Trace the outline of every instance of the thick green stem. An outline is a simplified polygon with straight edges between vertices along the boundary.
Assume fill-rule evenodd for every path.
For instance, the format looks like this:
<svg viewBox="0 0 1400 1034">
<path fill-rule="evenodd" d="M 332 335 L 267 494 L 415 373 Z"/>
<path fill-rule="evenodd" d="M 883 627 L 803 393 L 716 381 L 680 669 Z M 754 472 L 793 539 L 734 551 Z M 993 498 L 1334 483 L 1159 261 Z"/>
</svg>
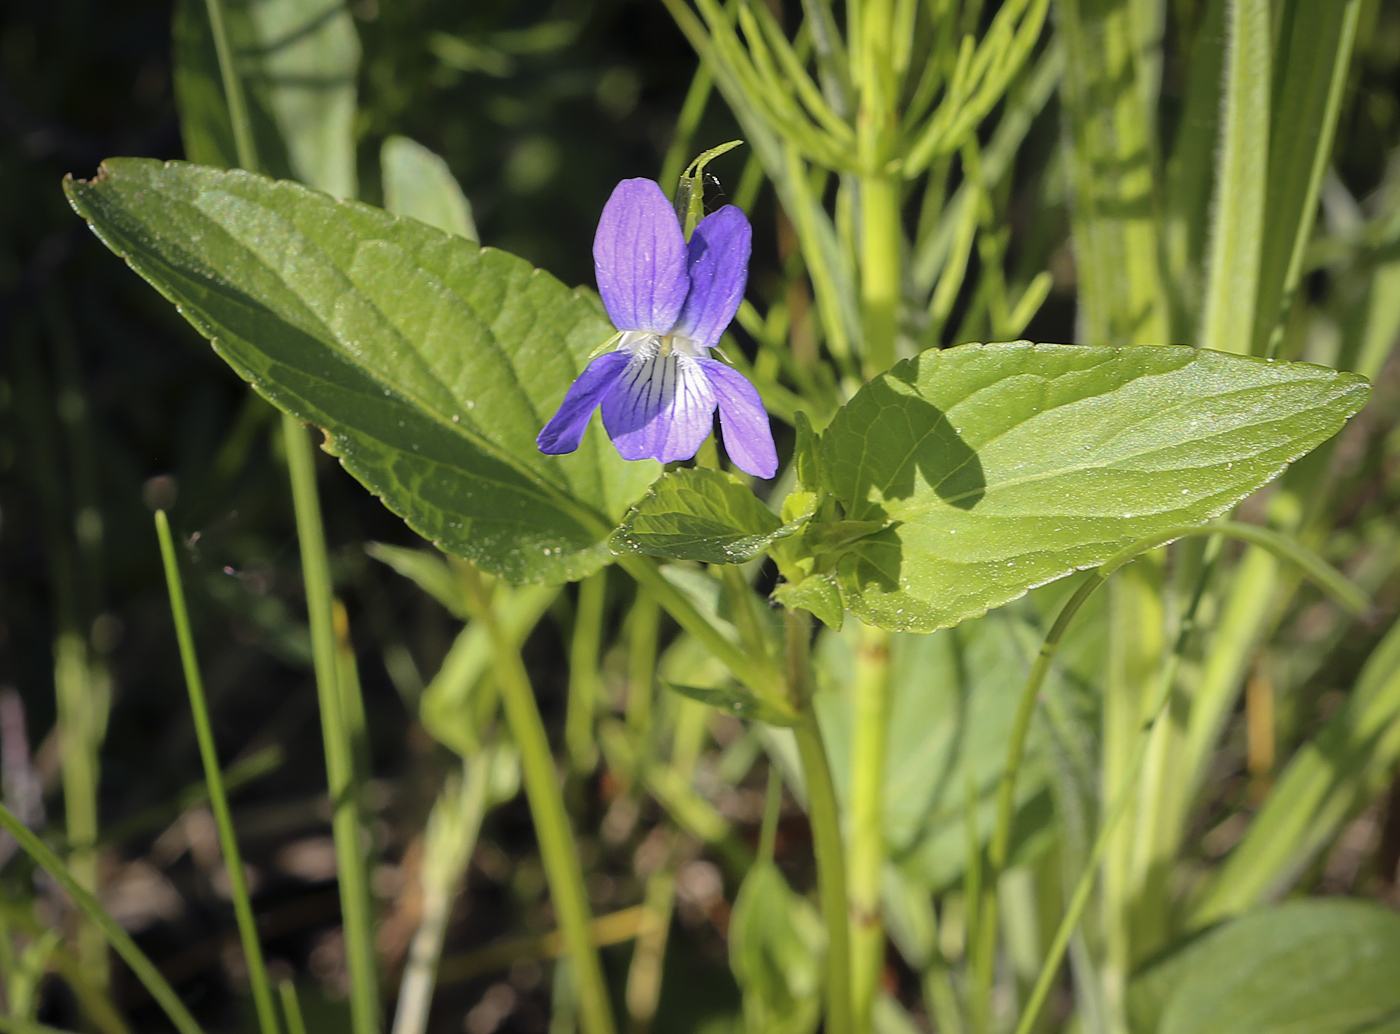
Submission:
<svg viewBox="0 0 1400 1034">
<path fill-rule="evenodd" d="M 173 541 L 165 511 L 157 510 L 155 520 L 172 612 L 201 758 L 205 772 L 210 804 L 216 822 L 241 942 L 243 948 L 260 1029 L 265 1034 L 278 1034 L 280 1027 L 258 935 L 246 878 L 227 799 L 197 659 Z"/>
<path fill-rule="evenodd" d="M 864 373 L 869 378 L 891 367 L 896 358 L 897 317 L 901 276 L 900 260 L 901 242 L 899 181 L 892 176 L 881 174 L 870 174 L 861 177 L 861 213 L 860 236 L 862 316 L 864 336 Z"/>
<path fill-rule="evenodd" d="M 553 905 L 572 970 L 584 1034 L 614 1034 L 615 1026 L 602 969 L 591 932 L 592 921 L 581 869 L 545 729 L 528 676 L 519 653 L 496 619 L 489 593 L 474 568 L 464 567 L 464 577 L 474 597 L 474 617 L 486 626 L 492 645 L 502 702 L 513 738 L 520 755 L 523 782 L 530 807 Z"/>
<path fill-rule="evenodd" d="M 873 626 L 864 627 L 858 653 L 854 691 L 854 728 L 847 869 L 851 932 L 853 1017 L 857 1031 L 870 1031 L 884 963 L 885 933 L 881 913 L 881 884 L 886 855 L 884 816 L 885 766 L 890 715 L 889 634 Z"/>
<path fill-rule="evenodd" d="M 826 1034 L 852 1034 L 851 964 L 849 920 L 845 858 L 838 806 L 829 763 L 812 702 L 812 682 L 808 656 L 810 619 L 803 611 L 789 611 L 786 616 L 787 657 L 789 686 L 800 717 L 794 731 L 806 785 L 821 904 L 828 939 L 826 958 L 826 987 L 827 1009 L 825 1027 Z"/>
<path fill-rule="evenodd" d="M 282 414 L 282 432 L 290 477 L 303 572 L 332 813 L 332 830 L 335 849 L 350 982 L 351 1023 L 354 1034 L 376 1034 L 381 1023 L 370 890 L 359 811 L 360 797 L 349 718 L 344 707 L 343 688 L 338 669 L 332 583 L 316 484 L 312 446 L 307 433 L 294 416 Z"/>
</svg>

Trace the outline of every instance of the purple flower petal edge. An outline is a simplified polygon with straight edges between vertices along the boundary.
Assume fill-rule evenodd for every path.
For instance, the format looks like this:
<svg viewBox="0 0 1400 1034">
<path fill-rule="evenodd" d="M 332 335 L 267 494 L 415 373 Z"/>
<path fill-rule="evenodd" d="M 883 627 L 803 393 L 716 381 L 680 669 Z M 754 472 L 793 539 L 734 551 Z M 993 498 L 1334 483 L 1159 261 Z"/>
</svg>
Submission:
<svg viewBox="0 0 1400 1034">
<path fill-rule="evenodd" d="M 698 360 L 713 388 L 720 414 L 723 444 L 731 460 L 741 469 L 759 478 L 770 479 L 777 473 L 778 460 L 768 418 L 757 390 L 740 372 L 716 360 L 706 358 Z"/>
<path fill-rule="evenodd" d="M 639 330 L 662 334 L 669 333 L 685 301 L 689 286 L 686 243 L 671 205 L 656 182 L 641 178 L 621 181 L 611 195 L 600 217 L 593 250 L 598 288 L 614 326 L 620 330 Z"/>
<path fill-rule="evenodd" d="M 707 347 L 713 347 L 734 317 L 743 298 L 751 249 L 751 227 L 743 212 L 733 205 L 727 205 L 703 219 L 695 228 L 688 246 L 688 269 L 690 289 L 675 324 L 674 331 Z"/>
<path fill-rule="evenodd" d="M 541 452 L 554 455 L 574 452 L 578 447 L 593 412 L 624 372 L 630 357 L 627 353 L 614 351 L 595 358 L 569 388 L 559 409 L 537 436 L 537 445 Z"/>
</svg>

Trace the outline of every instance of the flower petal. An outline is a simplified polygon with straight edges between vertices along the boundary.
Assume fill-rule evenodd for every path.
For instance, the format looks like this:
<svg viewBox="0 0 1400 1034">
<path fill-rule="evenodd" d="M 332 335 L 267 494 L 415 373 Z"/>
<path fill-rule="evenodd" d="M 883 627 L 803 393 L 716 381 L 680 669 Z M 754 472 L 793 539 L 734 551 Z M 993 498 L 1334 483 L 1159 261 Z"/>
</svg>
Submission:
<svg viewBox="0 0 1400 1034">
<path fill-rule="evenodd" d="M 727 205 L 707 217 L 696 226 L 688 246 L 689 293 L 674 327 L 674 332 L 689 338 L 706 347 L 713 347 L 734 317 L 743 298 L 751 249 L 751 227 L 742 211 L 735 206 Z"/>
<path fill-rule="evenodd" d="M 757 390 L 740 372 L 714 359 L 703 358 L 696 360 L 711 384 L 719 407 L 723 444 L 730 458 L 739 468 L 756 477 L 770 479 L 776 474 L 778 462 L 768 418 Z"/>
<path fill-rule="evenodd" d="M 601 404 L 604 425 L 623 458 L 631 460 L 647 458 L 668 462 L 692 457 L 712 428 L 716 401 L 710 381 L 695 359 L 674 353 L 666 355 L 636 356 Z"/>
<path fill-rule="evenodd" d="M 598 225 L 593 250 L 598 288 L 610 317 L 618 330 L 638 330 L 661 334 L 669 333 L 685 300 L 689 285 L 686 269 L 686 243 L 672 207 L 657 183 L 644 178 L 620 181 L 605 206 Z"/>
<path fill-rule="evenodd" d="M 553 455 L 573 452 L 577 449 L 593 411 L 623 373 L 631 356 L 626 352 L 614 351 L 595 358 L 569 388 L 557 412 L 537 436 L 537 444 L 541 452 Z"/>
</svg>

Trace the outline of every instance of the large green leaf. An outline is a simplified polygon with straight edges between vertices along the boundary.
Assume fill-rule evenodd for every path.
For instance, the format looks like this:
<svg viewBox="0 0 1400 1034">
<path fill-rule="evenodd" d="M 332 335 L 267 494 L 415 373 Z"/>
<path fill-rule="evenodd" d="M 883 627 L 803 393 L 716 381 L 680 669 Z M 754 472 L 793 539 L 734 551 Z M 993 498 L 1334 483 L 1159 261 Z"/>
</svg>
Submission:
<svg viewBox="0 0 1400 1034">
<path fill-rule="evenodd" d="M 612 546 L 620 551 L 723 564 L 742 563 L 760 554 L 782 529 L 782 522 L 755 497 L 750 489 L 736 477 L 717 470 L 705 468 L 681 468 L 658 479 L 646 496 L 629 512 L 615 534 Z"/>
<path fill-rule="evenodd" d="M 571 290 L 518 258 L 354 202 L 340 202 L 295 184 L 177 163 L 121 159 L 106 162 L 95 181 L 66 183 L 70 200 L 105 242 L 173 302 L 239 374 L 278 406 L 327 431 L 326 448 L 412 527 L 442 548 L 516 582 L 579 579 L 607 562 L 606 539 L 627 508 L 660 470 L 653 461 L 624 462 L 595 424 L 576 453 L 556 458 L 540 454 L 533 440 L 597 345 L 612 333 L 594 297 Z"/>
<path fill-rule="evenodd" d="M 1115 348 L 1015 342 L 925 352 L 871 381 L 838 413 L 822 437 L 822 479 L 852 520 L 880 520 L 885 529 L 856 542 L 839 561 L 839 579 L 848 606 L 867 621 L 894 630 L 928 631 L 955 624 L 1074 570 L 1096 565 L 1139 538 L 1216 516 L 1272 479 L 1291 461 L 1330 437 L 1365 403 L 1369 390 L 1362 377 L 1309 365 L 1276 363 L 1174 346 Z"/>
<path fill-rule="evenodd" d="M 342 0 L 245 0 L 224 5 L 235 66 L 246 94 L 259 168 L 277 177 L 294 178 L 342 198 L 357 194 L 354 128 L 360 47 L 351 15 Z M 239 165 L 205 0 L 177 0 L 174 25 L 174 78 L 186 155 L 195 162 L 226 168 Z"/>
<path fill-rule="evenodd" d="M 1216 929 L 1152 968 L 1136 981 L 1129 1000 L 1137 1029 L 1167 1034 L 1376 1034 L 1400 1026 L 1400 980 L 1396 979 L 1396 960 L 1400 958 L 1400 916 L 1375 904 L 1343 899 L 1299 900 L 1243 917 Z"/>
</svg>

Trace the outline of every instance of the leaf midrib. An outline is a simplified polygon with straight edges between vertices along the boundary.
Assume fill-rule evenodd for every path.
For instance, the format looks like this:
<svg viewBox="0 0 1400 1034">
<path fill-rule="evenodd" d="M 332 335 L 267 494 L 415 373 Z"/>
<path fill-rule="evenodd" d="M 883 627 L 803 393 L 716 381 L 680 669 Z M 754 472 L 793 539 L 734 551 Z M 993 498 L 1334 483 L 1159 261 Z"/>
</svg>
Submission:
<svg viewBox="0 0 1400 1034">
<path fill-rule="evenodd" d="M 470 442 L 518 474 L 538 491 L 542 499 L 549 501 L 596 535 L 606 536 L 613 526 L 593 508 L 559 492 L 540 475 L 483 435 L 473 432 L 465 425 L 440 418 L 435 409 L 427 407 L 411 392 L 405 392 L 399 386 L 387 383 L 370 369 L 354 360 L 353 354 L 344 349 L 321 315 L 305 303 L 301 294 L 274 266 L 185 197 L 172 198 L 169 191 L 156 188 L 157 193 L 170 200 L 178 200 L 188 212 L 195 214 L 202 224 L 218 232 L 285 288 L 294 296 L 322 334 L 313 336 L 335 357 L 349 366 L 367 381 L 388 391 L 438 426 Z M 83 216 L 92 226 L 93 220 L 86 209 L 89 192 L 97 193 L 99 200 L 105 183 L 110 182 L 116 190 L 132 190 L 131 177 L 124 176 L 121 165 L 114 167 L 109 163 L 104 163 L 97 182 L 74 181 L 73 194 L 82 199 Z M 134 248 L 112 248 L 148 281 L 155 279 L 145 274 L 148 264 L 144 257 L 147 253 L 157 255 L 151 261 L 163 265 L 172 272 L 171 280 L 182 280 L 207 292 L 209 285 L 200 283 L 178 266 L 158 254 L 143 249 L 139 256 Z M 320 259 L 334 269 L 342 281 L 350 280 L 329 257 L 321 246 L 297 227 L 293 227 L 300 239 L 311 243 Z M 245 295 L 240 290 L 224 296 L 232 303 L 239 304 L 261 316 L 281 320 L 281 316 L 266 308 L 250 306 L 241 300 Z M 221 336 L 211 332 L 214 323 L 202 313 L 187 312 L 196 319 L 203 334 L 213 342 Z M 285 217 L 269 209 L 259 201 L 221 189 L 222 193 L 241 202 L 256 205 L 286 223 Z M 266 359 L 285 365 L 252 342 L 243 342 Z M 503 484 L 472 471 L 468 476 L 489 484 Z M 405 453 L 380 439 L 381 444 L 402 454 L 424 459 L 421 454 Z M 450 389 L 433 373 L 432 381 L 451 395 Z M 140 238 L 127 227 L 124 232 L 130 242 Z M 298 372 L 327 384 L 331 382 L 306 371 Z M 204 263 L 189 262 L 189 269 L 204 268 Z M 377 305 L 366 300 L 384 320 L 384 315 Z M 222 276 L 215 281 L 225 287 L 231 287 Z M 418 354 L 417 350 L 399 335 L 398 339 Z M 158 163 L 139 160 L 139 167 Z M 475 310 L 463 300 L 463 304 L 475 314 Z M 512 382 L 519 389 L 518 377 Z M 392 327 L 392 321 L 385 319 L 385 323 Z M 231 334 L 227 338 L 243 339 Z M 424 270 L 425 275 L 438 279 Z M 164 240 L 173 241 L 168 234 Z"/>
</svg>

